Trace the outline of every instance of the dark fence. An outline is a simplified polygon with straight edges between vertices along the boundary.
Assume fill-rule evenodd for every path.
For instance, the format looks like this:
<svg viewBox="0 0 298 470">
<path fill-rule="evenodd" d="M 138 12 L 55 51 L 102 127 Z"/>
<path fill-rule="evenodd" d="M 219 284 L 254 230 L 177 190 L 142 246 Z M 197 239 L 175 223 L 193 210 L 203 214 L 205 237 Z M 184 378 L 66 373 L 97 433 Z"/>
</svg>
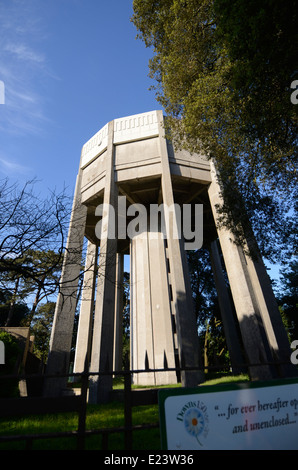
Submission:
<svg viewBox="0 0 298 470">
<path fill-rule="evenodd" d="M 193 370 L 193 368 L 186 368 L 176 369 L 164 368 L 166 369 L 126 370 L 118 372 L 109 372 L 91 373 L 85 370 L 82 374 L 70 374 L 63 377 L 68 377 L 81 376 L 81 394 L 76 396 L 66 396 L 55 398 L 32 397 L 14 398 L 0 398 L 0 417 L 7 417 L 31 415 L 37 415 L 72 411 L 77 413 L 77 430 L 64 432 L 52 433 L 29 434 L 0 436 L 0 444 L 16 441 L 25 441 L 26 445 L 26 449 L 32 449 L 32 445 L 35 440 L 69 437 L 76 439 L 76 449 L 81 450 L 85 449 L 85 441 L 87 437 L 94 435 L 101 435 L 102 439 L 102 449 L 107 451 L 108 447 L 109 436 L 114 433 L 124 433 L 124 450 L 132 450 L 133 446 L 133 432 L 147 429 L 155 429 L 159 428 L 159 422 L 154 422 L 149 424 L 135 425 L 132 424 L 132 408 L 139 405 L 158 404 L 158 389 L 153 389 L 133 390 L 131 385 L 132 383 L 132 375 L 141 373 L 156 372 L 175 371 L 179 374 L 183 370 Z M 124 425 L 120 427 L 116 427 L 86 430 L 87 401 L 89 378 L 92 374 L 100 376 L 107 375 L 120 376 L 124 377 L 124 390 L 121 392 L 124 410 Z M 46 375 L 40 376 L 34 375 L 32 376 L 0 376 L 0 384 L 5 380 L 17 379 L 18 380 L 39 381 L 45 378 L 57 378 L 62 376 L 50 376 Z M 230 367 L 225 368 L 221 366 L 219 367 L 208 367 L 208 371 L 229 371 Z M 250 364 L 250 367 L 258 367 L 266 365 L 272 365 L 276 366 L 276 363 Z M 241 370 L 247 372 L 247 364 L 241 364 Z"/>
<path fill-rule="evenodd" d="M 76 439 L 76 450 L 83 450 L 85 447 L 85 439 L 90 436 L 95 435 L 102 435 L 102 449 L 107 451 L 108 447 L 109 435 L 116 433 L 124 433 L 124 450 L 131 450 L 133 447 L 133 431 L 138 431 L 147 429 L 156 429 L 160 427 L 158 422 L 148 424 L 136 425 L 132 425 L 132 411 L 134 406 L 153 404 L 158 403 L 158 389 L 131 390 L 132 374 L 145 372 L 149 371 L 132 371 L 128 370 L 119 372 L 106 372 L 97 374 L 86 372 L 79 374 L 71 374 L 67 376 L 68 378 L 79 375 L 81 378 L 81 395 L 76 395 L 64 396 L 55 398 L 39 397 L 0 398 L 0 417 L 11 417 L 31 415 L 39 415 L 63 412 L 77 412 L 77 430 L 64 432 L 31 434 L 12 435 L 0 436 L 0 444 L 19 441 L 25 441 L 26 450 L 32 449 L 33 442 L 37 440 L 70 437 Z M 124 377 L 124 390 L 119 391 L 114 398 L 117 400 L 121 394 L 121 401 L 123 401 L 124 413 L 124 425 L 119 427 L 104 428 L 98 429 L 86 429 L 87 402 L 89 375 L 106 375 L 108 374 Z M 12 376 L 0 377 L 0 382 L 13 379 L 33 381 L 41 380 L 47 378 L 62 377 L 60 376 L 33 376 Z M 157 372 L 157 370 L 150 370 L 150 372 Z"/>
</svg>

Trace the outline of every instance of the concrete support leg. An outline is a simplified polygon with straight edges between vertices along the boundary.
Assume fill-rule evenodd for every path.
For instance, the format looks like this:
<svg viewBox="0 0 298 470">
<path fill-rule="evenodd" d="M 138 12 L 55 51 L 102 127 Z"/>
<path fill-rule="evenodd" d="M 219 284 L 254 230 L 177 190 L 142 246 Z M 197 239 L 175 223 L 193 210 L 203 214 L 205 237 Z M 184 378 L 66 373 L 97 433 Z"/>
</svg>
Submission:
<svg viewBox="0 0 298 470">
<path fill-rule="evenodd" d="M 91 341 L 91 336 L 93 316 L 96 278 L 97 264 L 97 246 L 89 241 L 88 243 L 85 267 L 84 279 L 83 283 L 82 296 L 78 328 L 74 366 L 74 373 L 80 373 L 84 371 L 85 362 L 86 356 L 89 364 L 90 359 Z"/>
<path fill-rule="evenodd" d="M 270 366 L 264 364 L 272 360 L 263 325 L 259 309 L 255 302 L 254 293 L 252 292 L 242 248 L 236 245 L 234 242 L 233 234 L 226 228 L 222 227 L 218 229 L 218 234 L 221 247 L 229 280 L 232 294 L 241 332 L 243 343 L 251 377 L 253 380 L 265 380 L 273 378 L 273 372 Z M 220 187 L 218 182 L 215 168 L 213 163 L 211 163 L 211 172 L 212 182 L 208 191 L 211 205 L 215 222 L 218 223 L 218 217 L 217 206 L 222 206 L 222 201 L 220 193 Z"/>
<path fill-rule="evenodd" d="M 134 237 L 131 241 L 132 246 L 131 273 L 131 291 L 133 294 L 133 299 L 131 313 L 131 326 L 133 347 L 132 356 L 132 369 L 139 370 L 153 369 L 155 365 L 154 358 L 153 333 L 151 297 L 150 272 L 148 250 L 148 235 L 146 232 Z M 155 381 L 154 374 L 150 372 L 146 373 L 134 374 L 133 380 L 134 384 L 154 385 Z"/>
<path fill-rule="evenodd" d="M 113 121 L 109 123 L 108 138 L 108 146 L 106 160 L 107 163 L 105 181 L 104 204 L 104 210 L 101 229 L 100 250 L 98 266 L 97 289 L 94 317 L 91 363 L 90 368 L 92 372 L 111 372 L 113 368 L 114 323 L 115 303 L 116 261 L 117 240 L 115 238 L 115 228 L 117 208 L 117 190 L 114 179 Z M 89 393 L 89 403 L 99 403 L 108 401 L 110 393 L 112 389 L 112 382 L 113 378 L 111 374 L 97 376 L 95 375 L 90 377 Z"/>
<path fill-rule="evenodd" d="M 218 296 L 222 320 L 224 328 L 226 341 L 230 356 L 233 373 L 239 373 L 243 371 L 243 365 L 241 368 L 240 364 L 244 364 L 244 358 L 243 358 L 240 344 L 235 323 L 230 297 L 228 292 L 222 269 L 217 240 L 214 240 L 210 245 L 210 250 L 211 264 Z"/>
<path fill-rule="evenodd" d="M 86 207 L 81 204 L 80 199 L 80 194 L 81 174 L 79 173 L 77 180 L 71 217 L 68 238 L 64 258 L 60 283 L 60 289 L 57 300 L 55 313 L 50 342 L 49 355 L 46 370 L 47 375 L 62 374 L 69 374 L 69 360 L 72 338 L 75 311 L 77 303 L 77 295 L 81 262 L 87 211 Z M 49 378 L 45 380 L 44 392 L 44 396 L 57 396 L 61 395 L 66 387 L 67 377 L 58 378 Z"/>
<path fill-rule="evenodd" d="M 138 355 L 138 346 L 137 342 L 135 338 L 137 338 L 137 333 L 136 329 L 137 325 L 137 299 L 136 292 L 137 294 L 136 286 L 137 288 L 136 279 L 137 281 L 136 272 L 136 268 L 135 264 L 136 256 L 136 243 L 133 243 L 132 238 L 130 241 L 130 370 L 138 370 L 138 363 L 137 359 Z M 137 379 L 133 379 L 134 382 Z"/>
<path fill-rule="evenodd" d="M 160 233 L 149 234 L 149 256 L 151 283 L 151 296 L 152 316 L 154 336 L 154 345 L 155 369 L 171 368 L 175 368 L 175 357 L 173 331 L 171 306 L 168 275 L 166 263 L 164 238 Z M 172 371 L 158 372 L 155 375 L 155 381 L 156 385 L 177 383 L 177 379 L 176 372 Z"/>
<path fill-rule="evenodd" d="M 290 357 L 292 352 L 290 345 L 272 288 L 268 274 L 261 258 L 253 259 L 245 255 L 245 259 L 253 290 L 260 309 L 262 320 L 274 362 L 276 362 L 276 367 L 278 376 L 285 377 L 297 376 L 297 369 L 290 361 Z"/>
<path fill-rule="evenodd" d="M 119 253 L 117 254 L 116 269 L 116 274 L 115 297 L 115 309 L 114 342 L 114 362 L 113 371 L 121 371 L 122 367 L 122 354 L 123 332 L 123 279 L 124 259 L 124 255 Z"/>
<path fill-rule="evenodd" d="M 176 323 L 179 353 L 180 366 L 187 368 L 198 368 L 202 365 L 199 362 L 199 344 L 196 320 L 193 308 L 193 303 L 186 257 L 181 241 L 175 237 L 175 232 L 178 233 L 178 225 L 175 213 L 173 213 L 172 223 L 167 217 L 165 221 L 171 277 L 173 297 L 176 313 Z M 162 178 L 161 176 L 163 204 L 168 207 L 174 207 L 174 202 L 173 191 L 171 177 L 166 141 L 164 137 L 163 120 L 162 112 L 158 112 L 160 137 L 159 141 L 160 149 L 162 173 Z M 189 387 L 195 386 L 203 380 L 203 373 L 193 370 L 186 370 L 181 373 L 182 386 Z"/>
<path fill-rule="evenodd" d="M 132 241 L 131 278 L 131 289 L 133 301 L 131 308 L 131 332 L 133 340 L 132 345 L 132 367 L 137 370 L 175 368 L 175 359 L 171 312 L 171 303 L 165 253 L 164 239 L 161 233 L 144 232 L 134 237 Z M 177 383 L 176 373 L 172 371 L 158 372 L 148 372 L 133 375 L 134 383 L 145 385 L 156 385 Z"/>
</svg>

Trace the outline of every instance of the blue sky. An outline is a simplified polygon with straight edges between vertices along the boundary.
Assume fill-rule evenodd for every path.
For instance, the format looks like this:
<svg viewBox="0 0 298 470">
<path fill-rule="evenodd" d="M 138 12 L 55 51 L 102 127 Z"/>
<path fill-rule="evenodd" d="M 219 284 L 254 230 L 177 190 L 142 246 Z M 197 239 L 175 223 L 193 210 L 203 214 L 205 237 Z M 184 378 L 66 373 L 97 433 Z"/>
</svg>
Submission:
<svg viewBox="0 0 298 470">
<path fill-rule="evenodd" d="M 0 0 L 0 80 L 5 84 L 5 104 L 0 104 L 0 179 L 7 177 L 12 181 L 17 180 L 21 185 L 32 178 L 38 179 L 37 190 L 46 195 L 49 189 L 60 191 L 65 185 L 69 194 L 73 194 L 82 145 L 111 119 L 161 108 L 153 92 L 148 89 L 155 83 L 148 76 L 148 63 L 152 53 L 141 40 L 136 39 L 137 32 L 130 20 L 133 12 L 131 0 Z M 276 277 L 277 273 L 275 268 L 269 275 Z"/>
<path fill-rule="evenodd" d="M 0 0 L 0 78 L 5 84 L 5 104 L 0 104 L 0 179 L 7 177 L 18 180 L 20 184 L 35 177 L 39 180 L 38 187 L 41 191 L 56 188 L 60 191 L 64 183 L 72 195 L 77 173 L 82 145 L 106 123 L 115 118 L 160 108 L 153 91 L 147 90 L 154 83 L 148 76 L 148 63 L 151 53 L 140 40 L 135 39 L 137 32 L 130 20 L 133 12 L 131 0 Z"/>
</svg>

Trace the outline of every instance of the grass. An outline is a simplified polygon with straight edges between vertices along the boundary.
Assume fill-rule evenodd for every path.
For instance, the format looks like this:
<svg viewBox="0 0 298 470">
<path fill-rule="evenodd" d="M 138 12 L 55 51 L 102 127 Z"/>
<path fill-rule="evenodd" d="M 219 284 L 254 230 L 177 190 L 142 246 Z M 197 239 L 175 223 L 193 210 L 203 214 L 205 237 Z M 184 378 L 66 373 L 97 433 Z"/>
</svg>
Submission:
<svg viewBox="0 0 298 470">
<path fill-rule="evenodd" d="M 78 417 L 77 413 L 59 413 L 54 415 L 29 416 L 10 419 L 6 418 L 0 418 L 0 435 L 53 433 L 58 432 L 73 431 L 77 429 L 78 421 Z M 104 405 L 87 405 L 86 429 L 98 429 L 124 426 L 124 404 L 119 402 L 114 402 Z M 134 450 L 160 450 L 160 438 L 159 429 L 152 429 L 150 430 L 141 430 L 133 432 L 133 446 Z M 142 406 L 133 407 L 132 414 L 133 425 L 156 423 L 159 419 L 158 405 L 146 405 Z M 76 449 L 76 438 L 52 438 L 33 441 L 33 449 L 52 450 Z M 208 385 L 213 385 L 231 382 L 247 381 L 248 377 L 244 375 L 237 376 L 223 375 L 225 376 L 212 376 L 201 386 Z M 110 434 L 108 441 L 110 450 L 120 450 L 124 449 L 124 433 Z M 86 437 L 86 449 L 93 450 L 100 450 L 102 446 L 102 437 L 98 435 Z M 19 442 L 7 443 L 0 443 L 0 450 L 5 450 L 24 449 L 24 441 Z M 115 388 L 122 388 L 123 384 L 119 380 Z"/>
<path fill-rule="evenodd" d="M 246 374 L 233 375 L 229 372 L 224 373 L 223 371 L 218 373 L 214 372 L 215 373 L 209 373 L 205 374 L 206 381 L 200 385 L 202 386 L 209 385 L 214 385 L 226 383 L 248 381 L 250 377 Z M 114 380 L 113 389 L 124 389 L 124 378 L 120 377 Z M 181 382 L 180 384 L 164 385 L 159 386 L 155 387 L 156 388 L 177 388 L 181 387 Z M 154 387 L 150 386 L 132 385 L 132 389 L 139 389 L 154 388 Z"/>
<path fill-rule="evenodd" d="M 236 376 L 231 375 L 228 373 L 224 375 L 221 373 L 222 374 L 218 374 L 214 373 L 216 374 L 209 374 L 209 378 L 202 385 L 202 386 L 211 385 L 218 385 L 226 383 L 232 383 L 249 381 L 249 376 L 246 374 L 240 374 Z"/>
<path fill-rule="evenodd" d="M 73 431 L 77 429 L 78 421 L 78 414 L 73 412 L 71 413 L 60 413 L 53 415 L 27 416 L 22 418 L 4 419 L 0 419 L 0 435 L 53 433 L 58 432 Z M 124 407 L 123 403 L 115 402 L 105 405 L 87 405 L 86 429 L 97 429 L 119 427 L 124 425 Z M 147 449 L 160 449 L 160 444 L 159 429 L 144 431 L 134 431 L 133 436 L 134 447 L 136 450 Z M 76 448 L 76 438 L 60 437 L 62 438 L 44 439 L 34 441 L 33 449 L 41 449 L 45 450 L 52 449 L 59 450 Z M 152 422 L 158 422 L 158 406 L 156 405 L 133 407 L 133 425 L 154 423 Z M 118 450 L 124 449 L 124 436 L 120 433 L 109 435 L 109 449 Z M 100 435 L 97 435 L 86 438 L 86 449 L 100 450 L 102 446 L 102 439 Z M 0 450 L 24 449 L 24 441 L 19 442 L 0 444 Z"/>
</svg>

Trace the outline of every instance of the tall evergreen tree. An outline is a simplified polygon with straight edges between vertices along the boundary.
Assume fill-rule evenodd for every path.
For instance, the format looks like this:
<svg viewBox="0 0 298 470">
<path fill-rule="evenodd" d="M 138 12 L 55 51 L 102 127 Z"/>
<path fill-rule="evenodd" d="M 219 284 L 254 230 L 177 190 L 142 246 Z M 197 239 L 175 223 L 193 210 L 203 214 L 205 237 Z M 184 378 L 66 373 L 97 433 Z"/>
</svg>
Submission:
<svg viewBox="0 0 298 470">
<path fill-rule="evenodd" d="M 291 101 L 291 84 L 298 69 L 297 43 L 298 35 L 298 0 L 234 0 L 133 0 L 134 14 L 132 19 L 139 33 L 139 37 L 154 51 L 150 64 L 150 75 L 155 81 L 157 98 L 166 111 L 169 137 L 174 137 L 176 145 L 214 159 L 218 168 L 226 204 L 222 209 L 222 222 L 230 225 L 241 242 L 241 231 L 235 229 L 252 225 L 263 255 L 272 261 L 283 260 L 294 252 L 296 242 L 297 160 L 298 108 Z"/>
</svg>

